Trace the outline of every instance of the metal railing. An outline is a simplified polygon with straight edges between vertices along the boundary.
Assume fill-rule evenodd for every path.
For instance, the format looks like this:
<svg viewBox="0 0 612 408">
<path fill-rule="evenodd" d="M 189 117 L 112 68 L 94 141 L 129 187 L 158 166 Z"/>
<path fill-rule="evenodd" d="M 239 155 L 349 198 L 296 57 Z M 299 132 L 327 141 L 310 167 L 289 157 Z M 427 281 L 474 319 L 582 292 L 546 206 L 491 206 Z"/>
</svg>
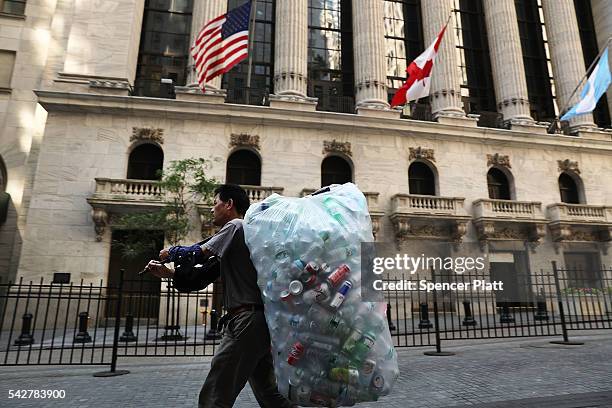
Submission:
<svg viewBox="0 0 612 408">
<path fill-rule="evenodd" d="M 201 292 L 177 293 L 168 281 L 153 282 L 144 279 L 124 280 L 122 274 L 114 284 L 92 283 L 50 284 L 43 281 L 0 284 L 0 365 L 108 365 L 114 370 L 119 358 L 155 356 L 209 356 L 214 354 L 220 338 L 216 325 L 222 311 L 218 304 L 221 293 L 213 293 L 213 284 Z M 612 329 L 612 269 L 588 270 L 562 270 L 553 263 L 551 271 L 539 271 L 516 276 L 515 295 L 512 299 L 497 292 L 471 289 L 462 291 L 436 289 L 429 291 L 420 286 L 420 282 L 464 284 L 478 280 L 494 281 L 489 272 L 457 274 L 451 271 L 444 274 L 432 271 L 425 275 L 404 275 L 384 279 L 387 283 L 402 281 L 413 282 L 416 290 L 394 287 L 384 291 L 384 299 L 388 303 L 387 316 L 395 347 L 435 347 L 440 351 L 443 341 L 514 337 L 562 336 L 565 342 L 572 330 Z"/>
<path fill-rule="evenodd" d="M 269 106 L 269 90 L 261 88 L 233 87 L 227 89 L 226 103 L 241 104 L 245 104 L 252 105 Z"/>
</svg>

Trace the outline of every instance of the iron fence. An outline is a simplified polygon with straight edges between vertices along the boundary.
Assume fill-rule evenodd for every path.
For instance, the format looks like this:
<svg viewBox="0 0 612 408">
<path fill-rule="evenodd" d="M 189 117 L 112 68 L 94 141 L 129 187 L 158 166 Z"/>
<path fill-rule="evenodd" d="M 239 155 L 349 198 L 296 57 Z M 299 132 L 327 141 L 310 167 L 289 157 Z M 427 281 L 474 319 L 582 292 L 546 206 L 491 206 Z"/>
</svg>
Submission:
<svg viewBox="0 0 612 408">
<path fill-rule="evenodd" d="M 114 372 L 118 358 L 143 357 L 212 356 L 222 337 L 215 327 L 221 314 L 219 285 L 210 285 L 206 290 L 186 294 L 176 292 L 168 281 L 161 281 L 156 286 L 145 280 L 123 280 L 123 272 L 118 283 L 49 284 L 43 281 L 0 284 L 0 365 L 109 365 Z M 384 297 L 388 304 L 387 315 L 396 347 L 435 347 L 440 352 L 444 341 L 516 337 L 561 336 L 566 343 L 572 330 L 612 329 L 612 270 L 604 268 L 594 271 L 560 269 L 553 263 L 551 271 L 534 271 L 515 282 L 517 292 L 510 298 L 494 291 L 479 291 L 472 288 L 464 291 L 422 289 L 418 283 L 422 280 L 438 283 L 465 283 L 480 279 L 491 280 L 490 274 L 441 274 L 432 272 L 426 276 L 412 275 L 394 278 L 416 283 L 416 290 L 385 290 Z"/>
</svg>

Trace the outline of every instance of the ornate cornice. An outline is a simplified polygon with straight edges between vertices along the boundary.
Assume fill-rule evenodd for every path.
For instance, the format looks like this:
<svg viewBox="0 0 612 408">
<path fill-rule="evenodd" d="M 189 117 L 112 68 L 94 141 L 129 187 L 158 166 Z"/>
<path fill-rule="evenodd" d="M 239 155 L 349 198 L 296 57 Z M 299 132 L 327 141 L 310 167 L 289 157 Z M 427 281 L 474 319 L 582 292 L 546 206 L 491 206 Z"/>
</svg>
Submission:
<svg viewBox="0 0 612 408">
<path fill-rule="evenodd" d="M 351 146 L 351 142 L 340 142 L 335 140 L 329 141 L 323 141 L 323 154 L 332 153 L 340 153 L 344 154 L 348 156 L 352 156 Z"/>
<path fill-rule="evenodd" d="M 132 127 L 132 135 L 130 138 L 130 142 L 141 141 L 151 141 L 156 142 L 160 144 L 164 144 L 164 137 L 163 139 L 164 130 L 160 128 L 144 128 Z"/>
<path fill-rule="evenodd" d="M 260 139 L 258 135 L 253 135 L 241 133 L 242 134 L 231 134 L 230 139 L 230 145 L 229 143 L 230 148 L 237 147 L 250 147 L 258 151 L 260 150 Z"/>
<path fill-rule="evenodd" d="M 571 161 L 570 159 L 566 159 L 564 160 L 557 160 L 558 166 L 559 171 L 563 172 L 564 171 L 571 171 L 577 174 L 580 174 L 579 165 L 578 161 Z"/>
<path fill-rule="evenodd" d="M 492 155 L 491 154 L 487 154 L 487 166 L 500 166 L 508 168 L 511 168 L 510 160 L 508 155 L 501 155 L 498 153 L 496 153 Z"/>
</svg>

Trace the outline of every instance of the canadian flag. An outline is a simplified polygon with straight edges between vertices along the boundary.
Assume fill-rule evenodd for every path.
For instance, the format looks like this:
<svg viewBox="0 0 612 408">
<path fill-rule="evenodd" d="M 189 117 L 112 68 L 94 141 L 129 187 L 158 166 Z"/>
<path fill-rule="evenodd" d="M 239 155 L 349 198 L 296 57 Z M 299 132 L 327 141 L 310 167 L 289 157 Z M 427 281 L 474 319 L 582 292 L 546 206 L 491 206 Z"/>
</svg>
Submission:
<svg viewBox="0 0 612 408">
<path fill-rule="evenodd" d="M 438 52 L 439 47 L 447 26 L 446 24 L 436 38 L 429 47 L 410 64 L 406 70 L 408 76 L 406 81 L 394 96 L 391 102 L 391 107 L 404 105 L 409 101 L 420 99 L 429 95 L 432 68 Z"/>
</svg>

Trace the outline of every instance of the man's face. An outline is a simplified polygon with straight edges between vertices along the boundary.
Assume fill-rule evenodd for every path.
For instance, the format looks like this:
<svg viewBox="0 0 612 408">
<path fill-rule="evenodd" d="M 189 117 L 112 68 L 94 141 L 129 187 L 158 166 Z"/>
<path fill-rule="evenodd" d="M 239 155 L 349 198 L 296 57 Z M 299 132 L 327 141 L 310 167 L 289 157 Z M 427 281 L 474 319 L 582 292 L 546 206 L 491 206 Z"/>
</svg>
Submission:
<svg viewBox="0 0 612 408">
<path fill-rule="evenodd" d="M 214 205 L 212 209 L 213 217 L 213 224 L 216 226 L 222 226 L 226 224 L 231 218 L 231 211 L 233 208 L 233 201 L 234 200 L 230 199 L 226 202 L 222 201 L 217 194 L 214 199 Z"/>
</svg>

